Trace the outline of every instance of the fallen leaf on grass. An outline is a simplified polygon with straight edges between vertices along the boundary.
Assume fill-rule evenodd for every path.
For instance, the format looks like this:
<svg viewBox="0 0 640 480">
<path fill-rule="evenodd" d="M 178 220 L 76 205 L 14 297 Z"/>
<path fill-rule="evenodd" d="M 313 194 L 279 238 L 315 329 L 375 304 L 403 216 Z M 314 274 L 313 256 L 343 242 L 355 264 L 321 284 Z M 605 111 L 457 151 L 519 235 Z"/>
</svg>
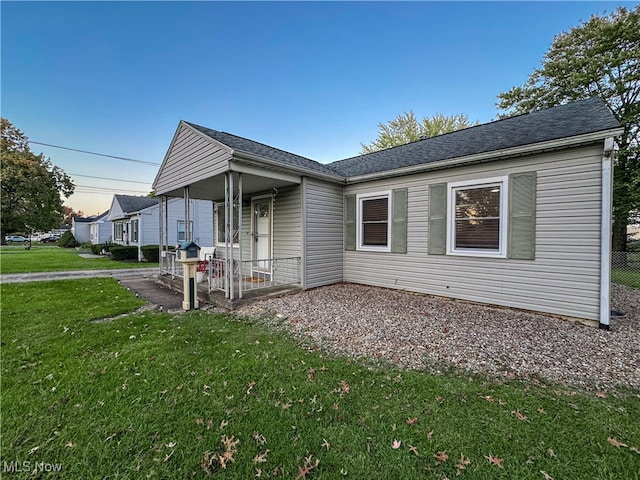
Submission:
<svg viewBox="0 0 640 480">
<path fill-rule="evenodd" d="M 340 392 L 341 396 L 350 392 L 350 388 L 346 381 L 345 380 L 341 380 L 340 383 Z"/>
<path fill-rule="evenodd" d="M 517 418 L 521 421 L 527 421 L 527 417 L 518 410 L 516 410 L 511 412 L 511 415 L 516 417 Z"/>
<path fill-rule="evenodd" d="M 627 445 L 621 442 L 614 438 L 609 437 L 607 440 L 609 443 L 615 447 L 619 448 L 620 447 L 627 447 Z"/>
<path fill-rule="evenodd" d="M 70 441 L 65 444 L 66 447 L 70 447 L 70 448 L 74 447 L 74 445 L 72 441 Z"/>
<path fill-rule="evenodd" d="M 545 480 L 554 480 L 554 478 L 544 471 L 540 470 L 540 472 L 543 476 Z"/>
<path fill-rule="evenodd" d="M 548 448 L 547 453 L 550 457 L 556 457 L 556 455 L 553 449 L 552 448 Z"/>
<path fill-rule="evenodd" d="M 431 439 L 432 438 L 434 433 L 432 429 L 431 431 L 429 431 L 426 435 L 428 439 Z"/>
<path fill-rule="evenodd" d="M 393 441 L 392 448 L 395 449 L 399 449 L 402 443 L 401 441 L 396 439 L 396 440 Z"/>
<path fill-rule="evenodd" d="M 458 470 L 457 475 L 460 475 L 461 471 L 465 469 L 467 465 L 471 463 L 469 458 L 464 456 L 464 454 L 461 454 L 461 456 L 456 466 L 457 470 Z"/>
<path fill-rule="evenodd" d="M 263 463 L 267 461 L 267 456 L 270 450 L 268 449 L 266 449 L 263 453 L 256 455 L 253 460 L 253 463 Z"/>
<path fill-rule="evenodd" d="M 489 456 L 485 456 L 485 457 L 488 461 L 490 463 L 500 468 L 503 468 L 502 464 L 504 460 L 490 454 Z"/>
<path fill-rule="evenodd" d="M 417 421 L 417 417 L 412 417 L 414 418 L 408 418 L 406 421 L 408 425 L 414 425 Z"/>
<path fill-rule="evenodd" d="M 445 462 L 448 460 L 448 454 L 444 451 L 440 451 L 436 453 L 438 454 L 434 454 L 434 457 L 439 461 L 444 463 Z"/>
<path fill-rule="evenodd" d="M 409 446 L 409 450 L 417 456 L 419 456 L 419 453 L 416 447 L 411 445 Z"/>
<path fill-rule="evenodd" d="M 635 447 L 629 447 L 629 450 L 634 452 L 638 454 L 640 454 L 640 450 L 639 448 L 634 446 Z"/>
<path fill-rule="evenodd" d="M 221 429 L 225 428 L 228 424 L 228 422 L 224 420 L 222 420 L 220 424 L 220 429 Z"/>
<path fill-rule="evenodd" d="M 326 448 L 327 452 L 329 450 L 330 446 L 329 442 L 325 439 L 323 437 L 323 442 L 321 446 L 321 447 Z"/>
</svg>

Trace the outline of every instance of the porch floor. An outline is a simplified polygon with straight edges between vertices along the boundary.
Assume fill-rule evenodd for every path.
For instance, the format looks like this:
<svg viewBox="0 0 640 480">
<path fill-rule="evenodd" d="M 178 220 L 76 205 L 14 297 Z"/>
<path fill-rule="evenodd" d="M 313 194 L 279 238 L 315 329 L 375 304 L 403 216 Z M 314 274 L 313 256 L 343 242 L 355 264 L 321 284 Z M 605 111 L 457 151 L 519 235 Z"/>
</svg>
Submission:
<svg viewBox="0 0 640 480">
<path fill-rule="evenodd" d="M 261 299 L 301 292 L 302 288 L 295 285 L 280 285 L 243 291 L 243 299 L 236 298 L 232 300 L 225 298 L 225 292 L 218 290 L 208 292 L 207 282 L 197 283 L 197 293 L 199 301 L 205 303 L 212 304 L 229 310 L 233 310 L 252 302 Z M 164 274 L 158 276 L 158 281 L 174 290 L 182 293 L 183 285 L 183 279 L 178 277 L 171 278 L 171 275 Z M 238 282 L 236 281 L 234 287 L 236 294 L 238 290 Z"/>
</svg>

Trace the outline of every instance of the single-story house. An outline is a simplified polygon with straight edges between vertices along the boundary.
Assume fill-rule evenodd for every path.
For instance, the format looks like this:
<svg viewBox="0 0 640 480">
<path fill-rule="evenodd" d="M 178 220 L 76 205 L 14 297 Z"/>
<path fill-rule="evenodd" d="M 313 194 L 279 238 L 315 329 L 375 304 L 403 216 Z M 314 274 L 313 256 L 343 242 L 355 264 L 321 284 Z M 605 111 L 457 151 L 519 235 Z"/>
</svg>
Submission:
<svg viewBox="0 0 640 480">
<path fill-rule="evenodd" d="M 112 224 L 111 242 L 122 245 L 134 245 L 140 247 L 146 245 L 158 245 L 160 241 L 160 204 L 158 198 L 143 197 L 117 194 L 113 198 L 107 218 Z M 185 222 L 185 202 L 181 199 L 170 199 L 163 211 L 163 221 L 166 226 L 164 237 L 165 245 L 174 245 L 187 239 L 186 225 L 189 225 L 189 238 L 203 245 L 213 245 L 213 203 L 209 200 L 200 200 L 194 199 L 188 202 L 189 220 Z M 139 247 L 139 261 L 143 258 L 142 252 Z"/>
<path fill-rule="evenodd" d="M 577 319 L 608 328 L 610 316 L 610 258 L 613 137 L 622 133 L 621 126 L 599 97 L 508 118 L 368 154 L 325 164 L 248 139 L 181 120 L 152 187 L 164 202 L 177 198 L 213 200 L 216 204 L 215 237 L 219 253 L 217 262 L 225 262 L 223 288 L 227 298 L 241 297 L 249 282 L 277 277 L 279 259 L 297 259 L 297 274 L 292 281 L 304 289 L 340 282 L 352 282 L 537 311 Z"/>
<path fill-rule="evenodd" d="M 95 219 L 89 223 L 90 233 L 90 244 L 99 244 L 111 242 L 112 238 L 112 223 L 107 218 L 110 211 L 105 211 L 105 212 L 95 217 Z"/>
<path fill-rule="evenodd" d="M 94 235 L 94 226 L 103 223 L 108 211 L 99 214 L 86 217 L 73 217 L 71 229 L 73 235 L 77 242 L 82 243 L 92 243 L 96 244 L 102 242 L 94 241 L 95 236 Z M 112 234 L 109 230 L 108 235 Z"/>
<path fill-rule="evenodd" d="M 104 243 L 111 238 L 111 224 L 106 218 L 109 212 L 108 210 L 100 214 L 87 217 L 73 217 L 71 230 L 77 242 L 82 243 L 89 243 L 93 244 Z"/>
</svg>

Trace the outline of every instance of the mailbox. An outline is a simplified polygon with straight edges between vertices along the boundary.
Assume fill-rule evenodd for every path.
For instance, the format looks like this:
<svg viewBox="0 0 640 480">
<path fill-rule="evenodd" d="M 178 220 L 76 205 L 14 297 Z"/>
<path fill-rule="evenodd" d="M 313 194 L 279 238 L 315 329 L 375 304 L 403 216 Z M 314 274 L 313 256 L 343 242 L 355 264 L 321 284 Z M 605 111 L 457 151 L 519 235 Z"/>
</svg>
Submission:
<svg viewBox="0 0 640 480">
<path fill-rule="evenodd" d="M 181 242 L 176 250 L 176 259 L 183 264 L 183 286 L 184 298 L 182 304 L 184 310 L 199 309 L 199 301 L 197 296 L 196 273 L 197 264 L 199 260 L 200 248 L 197 244 L 191 241 Z"/>
<path fill-rule="evenodd" d="M 186 242 L 181 242 L 179 246 L 176 250 L 177 256 L 177 260 L 183 262 L 196 262 L 199 260 L 200 248 L 197 244 L 191 241 Z"/>
</svg>

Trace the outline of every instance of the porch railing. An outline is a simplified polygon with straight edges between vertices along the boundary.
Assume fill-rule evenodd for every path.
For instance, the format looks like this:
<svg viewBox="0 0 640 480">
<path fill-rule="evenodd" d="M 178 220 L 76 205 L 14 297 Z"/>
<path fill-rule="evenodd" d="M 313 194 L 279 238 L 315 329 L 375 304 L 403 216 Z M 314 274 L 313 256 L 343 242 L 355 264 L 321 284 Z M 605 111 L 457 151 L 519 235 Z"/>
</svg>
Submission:
<svg viewBox="0 0 640 480">
<path fill-rule="evenodd" d="M 301 257 L 285 257 L 267 259 L 240 261 L 234 260 L 234 291 L 237 296 L 239 285 L 245 291 L 278 286 L 301 284 Z M 220 259 L 207 255 L 208 269 L 208 279 L 209 291 L 227 291 L 227 278 L 226 271 L 228 262 L 224 259 Z"/>
<path fill-rule="evenodd" d="M 161 274 L 166 274 L 171 275 L 172 278 L 176 277 L 183 278 L 183 269 L 182 265 L 176 259 L 176 253 L 169 251 L 162 251 L 160 259 L 160 268 Z"/>
</svg>

